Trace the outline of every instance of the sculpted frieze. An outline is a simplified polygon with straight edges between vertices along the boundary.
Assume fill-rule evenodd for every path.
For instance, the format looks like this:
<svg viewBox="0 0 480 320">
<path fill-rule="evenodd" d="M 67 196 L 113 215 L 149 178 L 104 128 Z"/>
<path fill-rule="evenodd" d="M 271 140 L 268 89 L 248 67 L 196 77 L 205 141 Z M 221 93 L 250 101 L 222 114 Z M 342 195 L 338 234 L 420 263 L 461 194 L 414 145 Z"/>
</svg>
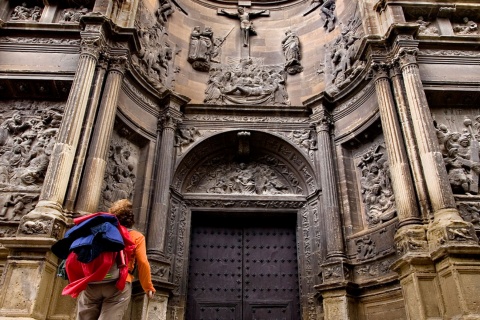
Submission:
<svg viewBox="0 0 480 320">
<path fill-rule="evenodd" d="M 387 156 L 385 147 L 378 145 L 363 153 L 357 161 L 357 176 L 359 176 L 360 192 L 365 211 L 367 224 L 371 227 L 390 220 L 395 217 L 395 201 L 391 183 Z"/>
<path fill-rule="evenodd" d="M 81 41 L 82 40 L 76 39 L 54 38 L 24 37 L 20 37 L 16 38 L 12 37 L 1 37 L 0 40 L 1 43 L 26 44 L 47 44 L 58 45 L 56 44 L 66 45 L 64 44 L 70 45 L 79 46 Z"/>
<path fill-rule="evenodd" d="M 476 228 L 480 228 L 480 202 L 469 202 L 463 201 L 461 202 L 457 202 L 457 207 L 460 214 L 463 219 L 464 220 L 471 223 Z"/>
<path fill-rule="evenodd" d="M 85 15 L 91 11 L 89 9 L 82 6 L 81 6 L 77 8 L 69 8 L 63 9 L 62 14 L 58 22 L 68 24 L 68 23 L 77 24 L 79 23 L 81 18 Z"/>
<path fill-rule="evenodd" d="M 435 25 L 433 21 L 428 21 L 423 18 L 423 16 L 419 16 L 417 20 L 415 22 L 419 24 L 419 35 L 439 35 L 439 31 L 437 27 Z"/>
<path fill-rule="evenodd" d="M 375 243 L 368 234 L 365 236 L 356 240 L 355 243 L 357 247 L 357 259 L 360 260 L 364 260 L 372 258 L 376 256 L 376 247 Z"/>
<path fill-rule="evenodd" d="M 1 195 L 0 200 L 4 202 L 0 212 L 0 220 L 5 221 L 20 221 L 21 217 L 33 209 L 39 198 L 39 193 L 12 193 L 6 196 Z"/>
<path fill-rule="evenodd" d="M 468 17 L 464 17 L 461 22 L 456 23 L 452 23 L 453 27 L 453 30 L 456 35 L 472 35 L 479 34 L 478 26 L 476 22 L 472 20 L 471 21 Z"/>
<path fill-rule="evenodd" d="M 121 199 L 132 199 L 134 191 L 135 184 L 137 177 L 137 170 L 139 158 L 139 148 L 124 138 L 114 131 L 109 150 L 108 161 L 105 172 L 103 184 L 103 190 L 100 205 L 101 210 L 107 210 L 114 201 Z"/>
<path fill-rule="evenodd" d="M 209 78 L 205 92 L 204 102 L 208 104 L 229 104 L 268 105 L 289 106 L 288 94 L 285 86 L 286 78 L 286 74 L 283 66 L 270 66 L 262 64 L 260 59 L 248 58 L 229 64 L 216 66 L 211 68 L 209 74 Z"/>
<path fill-rule="evenodd" d="M 249 116 L 245 116 L 223 115 L 215 115 L 193 114 L 189 114 L 185 115 L 185 120 L 206 121 L 223 121 L 234 122 L 267 123 L 309 123 L 309 118 L 278 117 L 273 117 Z"/>
</svg>

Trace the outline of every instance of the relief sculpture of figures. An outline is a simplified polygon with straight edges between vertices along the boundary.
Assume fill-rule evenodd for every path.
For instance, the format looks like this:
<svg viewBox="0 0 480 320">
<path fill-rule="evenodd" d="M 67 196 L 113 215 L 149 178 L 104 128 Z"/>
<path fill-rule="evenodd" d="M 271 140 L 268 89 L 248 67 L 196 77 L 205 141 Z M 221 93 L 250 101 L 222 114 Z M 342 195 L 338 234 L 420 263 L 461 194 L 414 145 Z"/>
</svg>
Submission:
<svg viewBox="0 0 480 320">
<path fill-rule="evenodd" d="M 478 34 L 478 27 L 477 23 L 471 20 L 467 17 L 463 17 L 462 23 L 456 24 L 453 26 L 453 30 L 455 34 L 462 35 L 474 34 Z"/>
<path fill-rule="evenodd" d="M 81 18 L 82 17 L 89 12 L 88 8 L 85 8 L 82 6 L 78 8 L 72 8 L 64 9 L 63 12 L 63 16 L 61 20 L 58 22 L 63 23 L 79 23 Z"/>
<path fill-rule="evenodd" d="M 311 8 L 302 15 L 305 16 L 314 11 L 318 8 L 320 8 L 320 14 L 324 22 L 323 27 L 328 33 L 334 30 L 336 25 L 337 19 L 335 13 L 336 4 L 335 0 L 312 0 L 310 6 Z"/>
<path fill-rule="evenodd" d="M 22 3 L 22 5 L 17 5 L 14 9 L 12 13 L 10 18 L 11 20 L 24 21 L 34 21 L 38 22 L 40 19 L 43 10 L 42 8 L 38 6 L 34 6 L 33 8 L 29 8 L 26 3 Z"/>
<path fill-rule="evenodd" d="M 454 194 L 474 195 L 478 194 L 479 188 L 480 162 L 480 151 L 477 128 L 480 126 L 480 117 L 477 115 L 475 124 L 470 118 L 464 119 L 462 132 L 451 131 L 446 125 L 442 124 L 434 123 L 437 137 L 447 171 L 450 184 Z"/>
<path fill-rule="evenodd" d="M 394 197 L 389 176 L 388 165 L 384 152 L 380 152 L 380 146 L 373 151 L 369 151 L 363 155 L 358 165 L 360 169 L 360 187 L 366 212 L 367 222 L 369 226 L 373 226 L 383 222 L 391 220 L 395 215 L 395 208 Z"/>
<path fill-rule="evenodd" d="M 285 33 L 285 37 L 282 41 L 282 47 L 284 55 L 286 60 L 285 65 L 285 71 L 292 75 L 299 73 L 303 71 L 303 67 L 301 65 L 300 61 L 301 57 L 300 46 L 300 41 L 298 37 L 295 32 L 291 30 L 287 30 Z"/>
<path fill-rule="evenodd" d="M 254 28 L 253 23 L 250 19 L 262 16 L 269 16 L 269 10 L 264 10 L 247 12 L 244 7 L 239 6 L 236 13 L 229 12 L 223 9 L 219 10 L 219 14 L 228 16 L 229 17 L 236 18 L 240 20 L 240 29 L 242 36 L 242 42 L 245 47 L 249 46 L 249 39 L 250 35 L 255 35 L 257 34 Z"/>
<path fill-rule="evenodd" d="M 223 66 L 223 69 L 214 69 L 210 70 L 210 76 L 205 93 L 205 97 L 204 102 L 214 104 L 246 104 L 287 106 L 290 104 L 285 86 L 285 80 L 286 74 L 282 66 L 264 66 L 257 64 L 251 59 L 243 60 L 238 64 Z"/>
<path fill-rule="evenodd" d="M 210 27 L 205 27 L 203 31 L 201 31 L 200 26 L 195 26 L 191 34 L 188 56 L 188 61 L 192 66 L 195 70 L 202 71 L 210 71 L 210 61 L 214 46 L 212 39 L 213 39 L 213 33 Z"/>
</svg>

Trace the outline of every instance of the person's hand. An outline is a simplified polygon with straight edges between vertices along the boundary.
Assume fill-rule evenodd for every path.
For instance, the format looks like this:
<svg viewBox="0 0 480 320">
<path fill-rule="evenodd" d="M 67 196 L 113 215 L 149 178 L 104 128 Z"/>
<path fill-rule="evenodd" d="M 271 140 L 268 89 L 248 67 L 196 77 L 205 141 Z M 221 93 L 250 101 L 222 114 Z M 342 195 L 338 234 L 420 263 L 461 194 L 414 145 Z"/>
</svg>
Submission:
<svg viewBox="0 0 480 320">
<path fill-rule="evenodd" d="M 147 294 L 148 299 L 152 299 L 154 295 L 154 292 L 152 291 L 148 291 Z"/>
</svg>

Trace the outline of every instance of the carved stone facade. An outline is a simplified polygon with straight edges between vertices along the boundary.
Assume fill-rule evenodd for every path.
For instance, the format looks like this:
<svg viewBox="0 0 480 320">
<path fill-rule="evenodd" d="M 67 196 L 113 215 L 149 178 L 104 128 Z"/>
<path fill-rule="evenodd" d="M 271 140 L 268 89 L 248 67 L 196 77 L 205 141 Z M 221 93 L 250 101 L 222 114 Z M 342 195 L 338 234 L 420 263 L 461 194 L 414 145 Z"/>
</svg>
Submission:
<svg viewBox="0 0 480 320">
<path fill-rule="evenodd" d="M 310 320 L 423 319 L 480 319 L 480 242 L 480 154 L 479 33 L 480 11 L 474 2 L 335 0 L 253 0 L 106 0 L 24 1 L 0 0 L 0 275 L 0 319 L 75 319 L 75 300 L 60 295 L 66 282 L 55 274 L 60 261 L 49 250 L 80 215 L 107 210 L 115 200 L 126 198 L 134 202 L 135 227 L 145 235 L 156 295 L 149 301 L 135 280 L 130 305 L 124 319 L 198 320 L 203 317 L 223 319 L 306 319 Z"/>
</svg>

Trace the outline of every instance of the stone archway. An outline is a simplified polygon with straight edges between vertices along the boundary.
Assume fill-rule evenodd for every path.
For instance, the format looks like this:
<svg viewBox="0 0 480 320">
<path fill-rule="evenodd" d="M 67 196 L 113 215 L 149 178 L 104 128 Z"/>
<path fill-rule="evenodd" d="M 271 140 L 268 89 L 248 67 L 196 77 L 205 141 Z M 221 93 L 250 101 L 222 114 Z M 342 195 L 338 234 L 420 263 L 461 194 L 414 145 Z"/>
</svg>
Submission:
<svg viewBox="0 0 480 320">
<path fill-rule="evenodd" d="M 284 139 L 261 131 L 231 131 L 215 135 L 196 144 L 178 161 L 173 180 L 173 190 L 168 221 L 165 252 L 172 257 L 172 281 L 176 286 L 174 290 L 174 297 L 169 304 L 170 310 L 174 309 L 177 315 L 185 316 L 188 292 L 188 277 L 190 253 L 190 241 L 196 241 L 190 232 L 199 226 L 197 216 L 207 214 L 213 222 L 217 217 L 233 215 L 243 224 L 258 231 L 258 226 L 250 222 L 259 218 L 273 221 L 293 216 L 292 223 L 288 227 L 293 233 L 293 241 L 297 242 L 292 254 L 297 257 L 295 262 L 300 290 L 296 289 L 299 296 L 300 305 L 297 309 L 283 306 L 279 303 L 267 302 L 270 309 L 253 304 L 261 312 L 281 312 L 292 309 L 294 313 L 301 312 L 305 317 L 305 312 L 314 313 L 313 283 L 315 259 L 313 252 L 322 247 L 319 231 L 317 183 L 313 167 L 313 159 L 309 159 L 307 154 Z M 244 312 L 252 312 L 252 303 Z M 221 227 L 230 228 L 229 222 Z M 234 290 L 222 286 L 222 290 Z M 280 288 L 285 291 L 290 288 Z M 276 290 L 272 287 L 267 290 Z"/>
</svg>

